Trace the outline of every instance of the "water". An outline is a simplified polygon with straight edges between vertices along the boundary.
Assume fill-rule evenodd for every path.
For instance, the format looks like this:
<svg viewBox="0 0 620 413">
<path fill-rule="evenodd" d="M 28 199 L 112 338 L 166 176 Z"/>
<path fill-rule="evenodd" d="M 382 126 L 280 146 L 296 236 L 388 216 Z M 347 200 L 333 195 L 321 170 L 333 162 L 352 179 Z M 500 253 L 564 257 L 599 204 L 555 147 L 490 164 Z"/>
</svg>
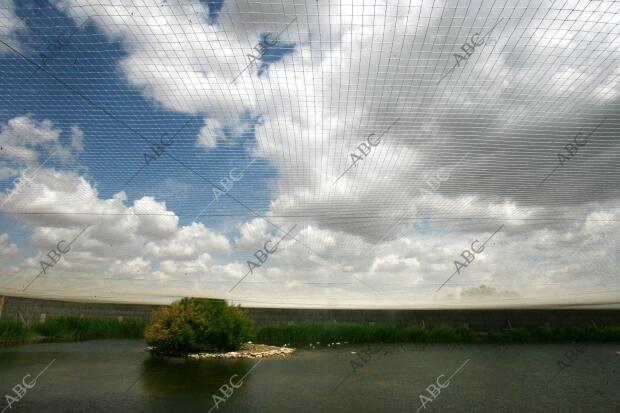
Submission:
<svg viewBox="0 0 620 413">
<path fill-rule="evenodd" d="M 145 344 L 139 340 L 106 340 L 75 343 L 50 343 L 0 349 L 0 409 L 7 405 L 4 395 L 12 395 L 12 389 L 28 373 L 27 383 L 53 360 L 53 364 L 8 412 L 209 412 L 313 412 L 414 412 L 419 408 L 419 412 L 620 412 L 620 402 L 620 343 L 584 345 L 585 350 L 559 373 L 559 362 L 572 345 L 458 345 L 438 344 L 423 346 L 413 344 L 374 346 L 375 352 L 363 362 L 359 357 L 362 346 L 310 351 L 303 350 L 288 358 L 237 360 L 190 360 L 152 357 L 143 351 Z M 227 400 L 218 391 L 236 373 L 231 383 L 236 384 L 253 366 L 254 368 Z M 438 383 L 446 385 L 446 379 L 460 367 L 459 371 L 434 399 L 425 389 L 443 374 Z M 212 394 L 220 394 L 222 398 L 216 409 Z M 426 408 L 421 408 L 420 394 L 427 395 Z M 351 365 L 353 360 L 358 364 L 354 374 Z"/>
</svg>

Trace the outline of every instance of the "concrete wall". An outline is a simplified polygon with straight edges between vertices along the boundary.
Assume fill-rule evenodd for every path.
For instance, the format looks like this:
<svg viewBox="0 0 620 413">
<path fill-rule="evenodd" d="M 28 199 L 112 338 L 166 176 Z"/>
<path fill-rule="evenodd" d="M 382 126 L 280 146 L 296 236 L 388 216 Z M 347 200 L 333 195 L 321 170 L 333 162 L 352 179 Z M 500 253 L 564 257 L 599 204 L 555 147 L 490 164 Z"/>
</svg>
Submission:
<svg viewBox="0 0 620 413">
<path fill-rule="evenodd" d="M 424 325 L 431 328 L 443 325 L 467 325 L 475 330 L 497 330 L 511 327 L 562 326 L 590 325 L 594 323 L 599 326 L 610 325 L 620 326 L 620 310 L 543 310 L 539 309 L 527 310 L 359 310 L 246 308 L 258 325 L 281 323 L 344 323 L 348 322 L 355 323 L 376 324 L 385 323 L 397 325 Z M 153 305 L 119 304 L 107 303 L 85 303 L 10 297 L 0 297 L 0 317 L 6 318 L 21 319 L 28 323 L 50 317 L 67 316 L 80 316 L 96 318 L 115 318 L 148 320 L 151 313 L 159 306 Z"/>
<path fill-rule="evenodd" d="M 2 297 L 4 303 L 0 311 L 0 317 L 5 318 L 19 319 L 29 323 L 37 321 L 42 321 L 46 318 L 64 316 L 72 316 L 94 318 L 110 318 L 128 320 L 148 320 L 152 311 L 153 311 L 159 306 L 151 305 L 117 304 L 99 303 L 86 303 L 11 297 Z"/>
</svg>

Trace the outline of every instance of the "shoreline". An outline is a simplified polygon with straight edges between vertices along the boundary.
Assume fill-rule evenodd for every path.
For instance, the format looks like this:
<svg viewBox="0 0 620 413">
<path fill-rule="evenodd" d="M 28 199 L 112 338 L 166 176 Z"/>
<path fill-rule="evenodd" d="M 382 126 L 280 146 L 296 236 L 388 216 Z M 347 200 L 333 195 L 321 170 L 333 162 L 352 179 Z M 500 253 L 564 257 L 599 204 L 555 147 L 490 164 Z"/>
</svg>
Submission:
<svg viewBox="0 0 620 413">
<path fill-rule="evenodd" d="M 175 357 L 189 359 L 233 359 L 256 358 L 281 357 L 285 357 L 295 352 L 297 350 L 286 346 L 280 347 L 261 344 L 244 343 L 239 350 L 226 352 L 202 352 L 180 353 L 179 354 L 159 352 L 156 348 L 149 346 L 144 350 L 155 356 L 168 357 Z"/>
</svg>

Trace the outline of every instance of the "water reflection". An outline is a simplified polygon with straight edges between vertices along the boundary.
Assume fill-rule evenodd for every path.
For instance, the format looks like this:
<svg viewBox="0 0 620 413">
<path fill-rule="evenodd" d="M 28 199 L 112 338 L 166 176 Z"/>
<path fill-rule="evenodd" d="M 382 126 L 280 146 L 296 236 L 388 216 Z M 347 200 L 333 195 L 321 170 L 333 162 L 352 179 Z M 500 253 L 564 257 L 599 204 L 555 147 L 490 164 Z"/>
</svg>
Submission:
<svg viewBox="0 0 620 413">
<path fill-rule="evenodd" d="M 240 378 L 255 364 L 257 360 L 187 360 L 180 358 L 152 356 L 142 362 L 142 367 L 138 383 L 134 387 L 141 386 L 145 394 L 151 396 L 163 396 L 181 393 L 190 394 L 214 394 L 221 385 L 228 382 L 231 376 L 237 374 Z M 251 381 L 252 378 L 250 374 L 243 382 Z"/>
</svg>

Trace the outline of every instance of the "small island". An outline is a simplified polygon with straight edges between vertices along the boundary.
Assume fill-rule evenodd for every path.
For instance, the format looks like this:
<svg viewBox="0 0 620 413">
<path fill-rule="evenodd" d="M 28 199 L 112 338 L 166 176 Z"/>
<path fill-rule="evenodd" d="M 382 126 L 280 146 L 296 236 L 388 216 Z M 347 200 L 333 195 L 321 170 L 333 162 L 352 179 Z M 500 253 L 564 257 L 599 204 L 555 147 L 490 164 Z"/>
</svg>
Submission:
<svg viewBox="0 0 620 413">
<path fill-rule="evenodd" d="M 230 306 L 223 300 L 195 298 L 185 298 L 168 306 L 161 308 L 154 313 L 151 323 L 146 327 L 145 338 L 149 346 L 146 350 L 157 356 L 164 356 L 183 357 L 193 359 L 218 358 L 259 358 L 290 355 L 295 350 L 286 346 L 282 347 L 254 344 L 250 341 L 255 335 L 254 323 L 247 313 L 239 307 Z"/>
</svg>

